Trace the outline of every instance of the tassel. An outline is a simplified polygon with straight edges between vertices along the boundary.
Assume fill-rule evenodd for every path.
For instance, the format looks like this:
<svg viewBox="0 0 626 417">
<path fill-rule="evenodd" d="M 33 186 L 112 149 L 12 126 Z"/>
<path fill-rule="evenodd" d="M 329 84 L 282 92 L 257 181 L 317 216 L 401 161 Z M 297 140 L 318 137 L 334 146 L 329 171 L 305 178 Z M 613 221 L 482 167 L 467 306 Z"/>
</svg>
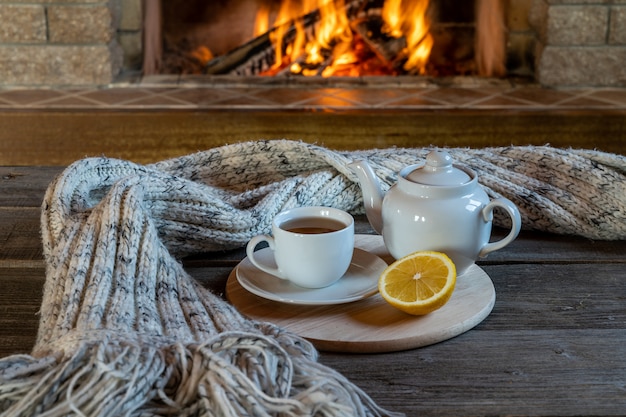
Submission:
<svg viewBox="0 0 626 417">
<path fill-rule="evenodd" d="M 86 341 L 84 335 L 55 342 L 55 348 L 67 351 L 70 355 L 61 357 L 47 356 L 39 359 L 24 355 L 17 355 L 0 360 L 0 406 L 5 412 L 1 415 L 78 416 L 146 415 L 175 416 L 210 415 L 233 416 L 313 416 L 387 416 L 400 415 L 384 412 L 364 393 L 338 373 L 302 353 L 298 356 L 288 352 L 272 338 L 255 333 L 235 332 L 222 333 L 202 343 L 183 344 L 173 341 L 160 345 L 165 340 L 101 331 L 90 335 L 102 339 Z M 279 338 L 283 341 L 297 336 L 282 334 Z M 273 337 L 278 330 L 272 329 Z"/>
</svg>

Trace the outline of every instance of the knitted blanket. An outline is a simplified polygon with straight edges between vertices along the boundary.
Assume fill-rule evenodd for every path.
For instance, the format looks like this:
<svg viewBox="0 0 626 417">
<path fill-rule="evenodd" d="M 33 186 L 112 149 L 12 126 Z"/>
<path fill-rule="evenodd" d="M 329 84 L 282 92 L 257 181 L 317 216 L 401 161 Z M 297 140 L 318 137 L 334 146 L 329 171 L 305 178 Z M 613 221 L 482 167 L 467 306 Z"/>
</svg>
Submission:
<svg viewBox="0 0 626 417">
<path fill-rule="evenodd" d="M 361 193 L 354 174 L 345 166 L 354 159 L 367 159 L 386 188 L 393 184 L 400 167 L 423 160 L 428 149 L 390 149 L 340 153 L 317 146 L 288 141 L 258 141 L 221 147 L 145 166 L 125 161 L 103 158 L 80 160 L 66 169 L 48 188 L 42 207 L 41 226 L 47 278 L 45 284 L 37 342 L 30 355 L 14 355 L 0 360 L 0 408 L 2 415 L 175 416 L 207 415 L 356 416 L 392 415 L 373 403 L 369 396 L 337 372 L 319 363 L 315 349 L 305 340 L 268 323 L 254 322 L 243 317 L 227 302 L 198 283 L 183 269 L 180 258 L 189 254 L 243 247 L 252 236 L 269 232 L 272 217 L 282 210 L 296 206 L 321 205 L 338 207 L 356 214 L 362 212 Z M 480 149 L 448 149 L 454 159 L 478 171 L 480 182 L 491 196 L 505 195 L 519 207 L 524 228 L 603 239 L 626 239 L 626 157 L 588 150 L 562 150 L 549 147 L 509 147 Z M 506 218 L 494 220 L 506 226 Z"/>
</svg>

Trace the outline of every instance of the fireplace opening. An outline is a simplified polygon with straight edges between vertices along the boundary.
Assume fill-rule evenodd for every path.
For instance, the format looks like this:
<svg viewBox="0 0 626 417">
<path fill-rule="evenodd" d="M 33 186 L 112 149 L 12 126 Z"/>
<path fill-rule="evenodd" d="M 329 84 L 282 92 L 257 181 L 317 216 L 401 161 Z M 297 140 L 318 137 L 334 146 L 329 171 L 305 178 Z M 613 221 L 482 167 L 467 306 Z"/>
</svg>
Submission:
<svg viewBox="0 0 626 417">
<path fill-rule="evenodd" d="M 364 76 L 387 75 L 463 76 L 468 75 L 499 77 L 510 75 L 532 76 L 532 59 L 529 55 L 530 45 L 524 45 L 526 50 L 513 50 L 507 27 L 510 16 L 506 0 L 479 0 L 467 1 L 445 0 L 220 0 L 209 2 L 198 0 L 162 0 L 158 2 L 146 2 L 144 32 L 144 74 L 191 74 L 269 76 L 289 75 L 300 76 Z"/>
</svg>

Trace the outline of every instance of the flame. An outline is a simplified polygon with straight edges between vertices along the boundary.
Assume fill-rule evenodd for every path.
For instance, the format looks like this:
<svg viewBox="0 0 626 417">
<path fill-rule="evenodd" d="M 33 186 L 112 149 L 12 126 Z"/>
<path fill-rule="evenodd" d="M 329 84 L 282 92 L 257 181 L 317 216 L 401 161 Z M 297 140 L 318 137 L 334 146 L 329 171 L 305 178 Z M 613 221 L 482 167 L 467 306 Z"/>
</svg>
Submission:
<svg viewBox="0 0 626 417">
<path fill-rule="evenodd" d="M 254 29 L 254 36 L 256 37 L 261 35 L 269 30 L 270 13 L 270 9 L 268 5 L 261 5 L 256 13 Z"/>
<path fill-rule="evenodd" d="M 363 75 L 359 67 L 359 55 L 355 49 L 355 35 L 346 12 L 345 0 L 283 0 L 272 24 L 273 28 L 269 35 L 275 50 L 275 62 L 270 73 L 275 73 L 283 68 L 289 68 L 291 72 L 307 75 L 321 75 L 325 77 L 339 74 L 356 76 Z M 382 10 L 383 27 L 382 31 L 392 38 L 404 39 L 406 46 L 402 52 L 404 60 L 403 69 L 409 72 L 423 74 L 433 45 L 433 40 L 429 32 L 429 25 L 426 14 L 430 0 L 385 0 Z M 255 36 L 267 32 L 269 26 L 271 10 L 264 8 L 257 13 L 255 28 Z M 305 31 L 303 17 L 315 10 L 319 15 L 313 36 Z M 291 28 L 295 29 L 295 37 L 285 46 L 285 37 Z"/>
<path fill-rule="evenodd" d="M 400 38 L 403 34 L 402 29 L 403 24 L 402 19 L 402 10 L 401 8 L 402 0 L 386 0 L 383 6 L 382 13 L 383 20 L 385 23 L 384 30 L 391 36 L 396 38 Z"/>
<path fill-rule="evenodd" d="M 407 43 L 408 59 L 403 68 L 408 71 L 416 70 L 423 74 L 434 42 L 432 37 L 429 32 L 429 26 L 425 16 L 428 6 L 428 0 L 419 0 L 417 1 L 412 1 L 407 11 L 407 16 L 411 16 L 410 20 L 406 22 L 408 29 L 405 33 Z"/>
<path fill-rule="evenodd" d="M 388 35 L 397 38 L 404 36 L 406 43 L 405 52 L 407 59 L 403 67 L 407 71 L 423 74 L 434 42 L 432 37 L 429 32 L 429 24 L 426 18 L 426 14 L 429 4 L 429 0 L 416 0 L 403 2 L 402 0 L 387 0 L 384 4 L 382 14 L 385 23 L 383 29 Z"/>
<path fill-rule="evenodd" d="M 204 65 L 206 65 L 210 60 L 214 58 L 214 54 L 205 46 L 202 45 L 198 47 L 198 48 L 191 52 L 191 56 L 197 60 Z"/>
</svg>

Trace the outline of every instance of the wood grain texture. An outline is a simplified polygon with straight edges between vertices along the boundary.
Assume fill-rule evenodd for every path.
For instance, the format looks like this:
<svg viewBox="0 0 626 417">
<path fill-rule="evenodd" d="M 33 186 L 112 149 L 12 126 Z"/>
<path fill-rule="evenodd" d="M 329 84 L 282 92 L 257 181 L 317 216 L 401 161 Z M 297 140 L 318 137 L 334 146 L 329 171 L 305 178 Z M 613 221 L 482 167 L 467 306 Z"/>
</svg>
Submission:
<svg viewBox="0 0 626 417">
<path fill-rule="evenodd" d="M 39 227 L 40 208 L 46 189 L 54 177 L 62 172 L 63 167 L 0 166 L 0 259 L 41 260 L 41 245 Z M 489 265 L 537 263 L 605 263 L 609 262 L 626 263 L 625 246 L 622 242 L 602 241 L 595 241 L 574 236 L 565 238 L 558 235 L 527 231 L 522 231 L 522 236 L 505 248 L 479 260 L 478 264 L 482 267 Z M 195 266 L 226 264 L 233 267 L 245 256 L 244 249 L 214 254 L 201 254 L 185 259 L 186 265 Z M 355 225 L 355 231 L 362 234 L 373 233 L 364 216 L 359 216 Z M 506 232 L 495 227 L 493 234 L 494 238 L 501 238 Z"/>
<path fill-rule="evenodd" d="M 340 150 L 349 150 L 392 147 L 426 147 L 430 146 L 477 147 L 550 144 L 556 147 L 595 148 L 609 152 L 626 153 L 626 118 L 618 113 L 568 112 L 564 113 L 520 112 L 440 111 L 436 112 L 410 111 L 274 111 L 129 111 L 120 112 L 100 111 L 26 111 L 0 112 L 0 165 L 67 165 L 76 160 L 89 156 L 106 156 L 125 159 L 141 163 L 154 162 L 236 142 L 264 139 L 282 139 L 301 140 Z"/>
<path fill-rule="evenodd" d="M 49 167 L 51 166 L 40 167 L 0 166 L 0 203 L 0 207 L 35 207 L 39 208 L 41 206 L 45 191 L 55 176 L 61 173 L 64 167 Z"/>
<path fill-rule="evenodd" d="M 38 313 L 41 305 L 43 286 L 45 279 L 45 272 L 44 268 L 13 267 L 13 268 L 0 267 L 0 357 L 17 353 L 28 353 L 35 344 L 39 320 Z"/>
<path fill-rule="evenodd" d="M 516 265 L 493 265 L 484 267 L 491 277 L 496 289 L 497 297 L 496 304 L 489 320 L 482 324 L 489 329 L 509 330 L 513 329 L 526 330 L 587 329 L 614 329 L 626 328 L 626 263 L 584 264 L 575 263 L 541 264 L 527 263 Z"/>
<path fill-rule="evenodd" d="M 520 416 L 623 415 L 626 405 L 625 384 L 626 366 L 623 359 L 626 349 L 624 345 L 624 330 L 553 330 L 548 327 L 541 331 L 504 330 L 494 331 L 482 330 L 485 323 L 495 316 L 495 312 L 475 329 L 442 343 L 413 350 L 388 354 L 353 355 L 323 352 L 320 360 L 347 376 L 383 406 L 391 410 L 404 412 L 409 416 L 513 415 Z"/>
<path fill-rule="evenodd" d="M 4 208 L 0 207 L 0 266 L 9 266 L 9 263 L 21 262 L 22 266 L 41 267 L 43 264 L 43 257 L 42 246 L 40 236 L 40 223 L 39 219 L 40 213 L 40 208 Z"/>
<path fill-rule="evenodd" d="M 430 314 L 419 317 L 409 315 L 391 306 L 378 294 L 359 301 L 336 305 L 303 306 L 273 301 L 254 295 L 242 287 L 237 279 L 235 270 L 230 274 L 226 288 L 227 299 L 244 315 L 258 321 L 270 322 L 308 339 L 320 350 L 359 353 L 388 352 L 416 348 L 440 342 L 462 334 L 479 324 L 492 311 L 496 294 L 490 278 L 478 267 L 473 267 L 465 274 L 459 277 L 452 297 L 442 308 Z M 379 255 L 392 262 L 386 250 L 381 236 L 356 235 L 355 246 Z"/>
</svg>

